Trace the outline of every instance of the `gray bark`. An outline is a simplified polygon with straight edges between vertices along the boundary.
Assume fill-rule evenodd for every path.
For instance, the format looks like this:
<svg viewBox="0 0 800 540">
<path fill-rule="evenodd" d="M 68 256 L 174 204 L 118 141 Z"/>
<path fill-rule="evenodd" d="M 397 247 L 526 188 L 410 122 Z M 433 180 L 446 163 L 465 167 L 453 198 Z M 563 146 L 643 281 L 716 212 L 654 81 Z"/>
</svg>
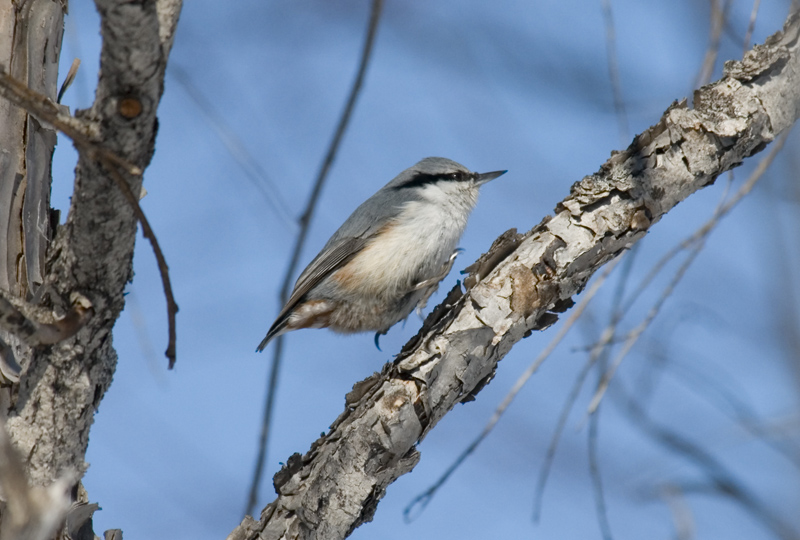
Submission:
<svg viewBox="0 0 800 540">
<path fill-rule="evenodd" d="M 371 517 L 388 484 L 414 467 L 420 456 L 414 447 L 456 403 L 471 399 L 493 376 L 499 360 L 523 337 L 552 323 L 598 268 L 647 234 L 647 230 L 675 205 L 760 150 L 794 122 L 800 112 L 800 62 L 798 58 L 800 19 L 796 16 L 764 46 L 753 49 L 741 63 L 728 63 L 725 78 L 697 92 L 693 110 L 681 102 L 672 106 L 657 125 L 637 137 L 628 149 L 615 155 L 595 174 L 584 178 L 556 208 L 556 214 L 524 234 L 507 233 L 473 267 L 466 292 L 455 288 L 392 365 L 355 386 L 341 415 L 305 456 L 293 455 L 275 479 L 278 498 L 264 509 L 259 520 L 246 519 L 229 538 L 342 538 Z M 30 223 L 41 223 L 41 201 L 49 191 L 49 154 L 28 149 L 19 132 L 2 140 L 0 160 L 0 180 L 14 176 L 0 200 L 0 241 L 6 241 L 0 263 L 0 289 L 29 301 L 30 284 L 41 274 L 43 292 L 37 295 L 37 313 L 68 312 L 76 292 L 90 304 L 93 314 L 74 336 L 53 346 L 30 345 L 0 330 L 0 338 L 12 344 L 23 368 L 19 384 L 6 394 L 3 408 L 11 441 L 24 457 L 29 479 L 39 487 L 84 470 L 84 456 L 93 415 L 112 377 L 117 359 L 111 343 L 111 329 L 124 304 L 123 289 L 130 276 L 136 224 L 132 210 L 105 171 L 85 151 L 80 154 L 69 217 L 48 245 L 49 235 L 37 236 L 25 227 L 25 203 L 19 197 L 25 158 L 48 164 L 45 185 L 34 191 Z M 87 132 L 116 154 L 144 170 L 152 157 L 165 69 L 180 8 L 180 0 L 96 0 L 102 23 L 103 47 L 96 99 L 91 109 L 77 113 Z M 33 120 L 0 100 L 0 114 L 29 130 Z M 54 78 L 44 76 L 43 94 L 55 96 Z M 133 192 L 139 192 L 141 177 L 125 175 Z M 22 5 L 60 6 L 49 0 L 30 0 Z M 0 35 L 7 35 L 8 19 L 0 16 Z M 25 260 L 24 280 L 20 278 L 20 260 Z"/>
<path fill-rule="evenodd" d="M 116 362 L 116 354 L 112 347 L 111 330 L 124 305 L 123 290 L 130 278 L 136 223 L 131 207 L 106 173 L 91 157 L 81 153 L 76 170 L 75 188 L 67 221 L 57 232 L 50 248 L 47 266 L 45 304 L 64 312 L 71 292 L 79 292 L 90 300 L 95 314 L 75 336 L 48 349 L 32 349 L 20 363 L 25 370 L 20 382 L 16 401 L 10 410 L 7 426 L 15 445 L 27 458 L 29 474 L 35 484 L 49 483 L 66 471 L 83 471 L 85 450 L 94 413 L 111 381 Z M 160 27 L 155 2 L 130 3 L 118 0 L 98 0 L 103 41 L 96 99 L 91 109 L 76 112 L 76 116 L 91 126 L 106 148 L 143 169 L 152 157 L 156 132 L 156 109 L 162 93 L 166 61 L 159 37 Z M 133 100 L 142 106 L 136 117 L 120 110 L 123 100 Z M 127 176 L 132 192 L 138 193 L 141 187 L 141 177 Z"/>
<path fill-rule="evenodd" d="M 50 191 L 50 165 L 56 141 L 56 132 L 5 100 L 0 100 L 0 177 L 0 242 L 5 242 L 6 248 L 0 259 L 0 288 L 22 298 L 34 292 L 43 281 L 45 252 L 51 236 L 49 199 Z M 48 0 L 30 0 L 23 2 L 0 2 L 0 62 L 13 77 L 26 83 L 28 87 L 55 100 L 65 5 L 58 1 Z"/>
<path fill-rule="evenodd" d="M 137 223 L 132 208 L 109 175 L 85 148 L 80 148 L 74 188 L 67 222 L 56 230 L 51 242 L 49 231 L 50 158 L 56 133 L 14 105 L 0 98 L 0 290 L 27 303 L 26 312 L 37 313 L 36 329 L 58 327 L 57 316 L 70 312 L 76 293 L 92 307 L 88 319 L 73 336 L 52 346 L 31 343 L 0 328 L 0 343 L 9 344 L 23 370 L 18 385 L 2 389 L 2 412 L 13 447 L 24 457 L 29 481 L 35 486 L 48 486 L 60 478 L 79 478 L 86 467 L 84 460 L 93 415 L 112 379 L 117 357 L 112 345 L 111 330 L 124 305 L 123 289 L 132 276 L 132 259 Z M 96 0 L 103 40 L 95 102 L 90 109 L 76 112 L 78 122 L 97 144 L 144 170 L 152 158 L 157 127 L 156 110 L 162 94 L 168 54 L 171 49 L 181 5 L 181 0 Z M 24 44 L 0 45 L 0 58 L 12 76 L 54 100 L 64 5 L 50 0 L 0 1 L 0 36 L 26 36 Z M 133 193 L 140 193 L 142 177 L 122 172 Z M 42 290 L 33 297 L 31 283 L 42 284 Z M 0 523 L 10 517 L 3 505 Z"/>
<path fill-rule="evenodd" d="M 728 62 L 722 79 L 695 92 L 693 109 L 684 102 L 672 104 L 657 124 L 635 138 L 627 150 L 614 154 L 598 171 L 572 186 L 570 195 L 556 206 L 556 213 L 525 234 L 507 233 L 474 265 L 464 293 L 458 286 L 428 318 L 419 334 L 406 345 L 396 361 L 357 385 L 347 398 L 346 409 L 303 457 L 295 453 L 274 479 L 278 497 L 262 511 L 259 521 L 248 517 L 230 534 L 229 539 L 341 539 L 370 518 L 389 484 L 412 469 L 420 458 L 415 446 L 455 404 L 469 400 L 493 377 L 498 363 L 513 346 L 531 332 L 551 325 L 599 268 L 645 236 L 648 230 L 677 204 L 762 149 L 797 120 L 800 109 L 800 14 L 796 13 L 788 19 L 783 30 L 749 52 L 741 62 Z"/>
</svg>

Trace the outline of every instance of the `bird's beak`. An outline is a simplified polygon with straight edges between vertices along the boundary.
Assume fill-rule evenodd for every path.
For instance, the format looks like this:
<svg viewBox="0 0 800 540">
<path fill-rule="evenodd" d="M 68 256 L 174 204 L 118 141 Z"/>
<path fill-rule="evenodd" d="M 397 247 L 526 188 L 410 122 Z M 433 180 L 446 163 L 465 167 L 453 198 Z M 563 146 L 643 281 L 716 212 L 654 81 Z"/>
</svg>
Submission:
<svg viewBox="0 0 800 540">
<path fill-rule="evenodd" d="M 477 174 L 475 182 L 479 186 L 488 182 L 506 173 L 508 170 L 504 170 L 500 171 L 497 171 L 485 173 L 481 173 Z"/>
</svg>

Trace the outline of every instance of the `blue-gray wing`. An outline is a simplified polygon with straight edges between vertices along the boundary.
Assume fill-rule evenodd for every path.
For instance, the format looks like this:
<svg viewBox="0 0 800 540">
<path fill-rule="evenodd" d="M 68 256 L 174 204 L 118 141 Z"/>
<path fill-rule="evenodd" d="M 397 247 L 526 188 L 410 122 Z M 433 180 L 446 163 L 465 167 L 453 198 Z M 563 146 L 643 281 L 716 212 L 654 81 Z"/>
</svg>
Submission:
<svg viewBox="0 0 800 540">
<path fill-rule="evenodd" d="M 361 204 L 331 237 L 321 251 L 302 273 L 298 279 L 293 292 L 282 313 L 292 309 L 303 296 L 332 272 L 343 266 L 365 247 L 383 227 L 394 220 L 402 210 L 403 203 L 411 199 L 407 197 L 399 198 L 394 190 L 383 188 Z"/>
<path fill-rule="evenodd" d="M 346 264 L 364 248 L 385 225 L 393 221 L 402 210 L 403 204 L 414 198 L 406 194 L 400 197 L 390 183 L 360 205 L 332 236 L 320 252 L 300 275 L 288 300 L 257 350 L 262 350 L 273 337 L 279 334 L 286 323 L 290 314 L 310 291 L 332 273 Z"/>
<path fill-rule="evenodd" d="M 343 266 L 353 258 L 368 242 L 370 238 L 347 237 L 340 240 L 331 246 L 326 246 L 308 266 L 299 277 L 291 295 L 278 318 L 294 308 L 302 298 L 306 294 L 330 274 Z"/>
</svg>

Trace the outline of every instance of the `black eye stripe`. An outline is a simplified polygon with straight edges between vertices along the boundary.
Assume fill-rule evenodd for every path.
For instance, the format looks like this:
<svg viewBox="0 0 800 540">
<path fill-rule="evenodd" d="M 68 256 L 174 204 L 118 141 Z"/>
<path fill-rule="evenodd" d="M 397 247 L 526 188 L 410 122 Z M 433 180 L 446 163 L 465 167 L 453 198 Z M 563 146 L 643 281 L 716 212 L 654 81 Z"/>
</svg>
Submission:
<svg viewBox="0 0 800 540">
<path fill-rule="evenodd" d="M 422 187 L 426 185 L 435 183 L 439 181 L 463 181 L 471 179 L 473 175 L 460 171 L 442 175 L 438 174 L 417 173 L 409 180 L 393 188 L 397 190 L 416 187 Z"/>
</svg>

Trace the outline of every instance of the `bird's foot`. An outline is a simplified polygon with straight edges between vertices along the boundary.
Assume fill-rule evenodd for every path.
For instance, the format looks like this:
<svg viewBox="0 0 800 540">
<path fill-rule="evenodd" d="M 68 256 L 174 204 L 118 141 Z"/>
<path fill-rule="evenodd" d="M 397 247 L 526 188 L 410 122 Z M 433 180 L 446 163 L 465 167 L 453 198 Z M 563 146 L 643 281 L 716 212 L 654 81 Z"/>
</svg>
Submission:
<svg viewBox="0 0 800 540">
<path fill-rule="evenodd" d="M 435 276 L 418 283 L 414 286 L 414 290 L 428 289 L 418 303 L 416 309 L 417 314 L 422 318 L 422 311 L 425 307 L 430 296 L 438 289 L 438 285 L 450 272 L 459 253 L 465 251 L 461 248 L 456 248 L 442 267 L 441 271 Z"/>
<path fill-rule="evenodd" d="M 382 351 L 379 344 L 379 340 L 380 336 L 385 335 L 386 335 L 387 331 L 379 331 L 375 333 L 374 340 L 375 345 L 378 350 L 382 352 Z"/>
</svg>

